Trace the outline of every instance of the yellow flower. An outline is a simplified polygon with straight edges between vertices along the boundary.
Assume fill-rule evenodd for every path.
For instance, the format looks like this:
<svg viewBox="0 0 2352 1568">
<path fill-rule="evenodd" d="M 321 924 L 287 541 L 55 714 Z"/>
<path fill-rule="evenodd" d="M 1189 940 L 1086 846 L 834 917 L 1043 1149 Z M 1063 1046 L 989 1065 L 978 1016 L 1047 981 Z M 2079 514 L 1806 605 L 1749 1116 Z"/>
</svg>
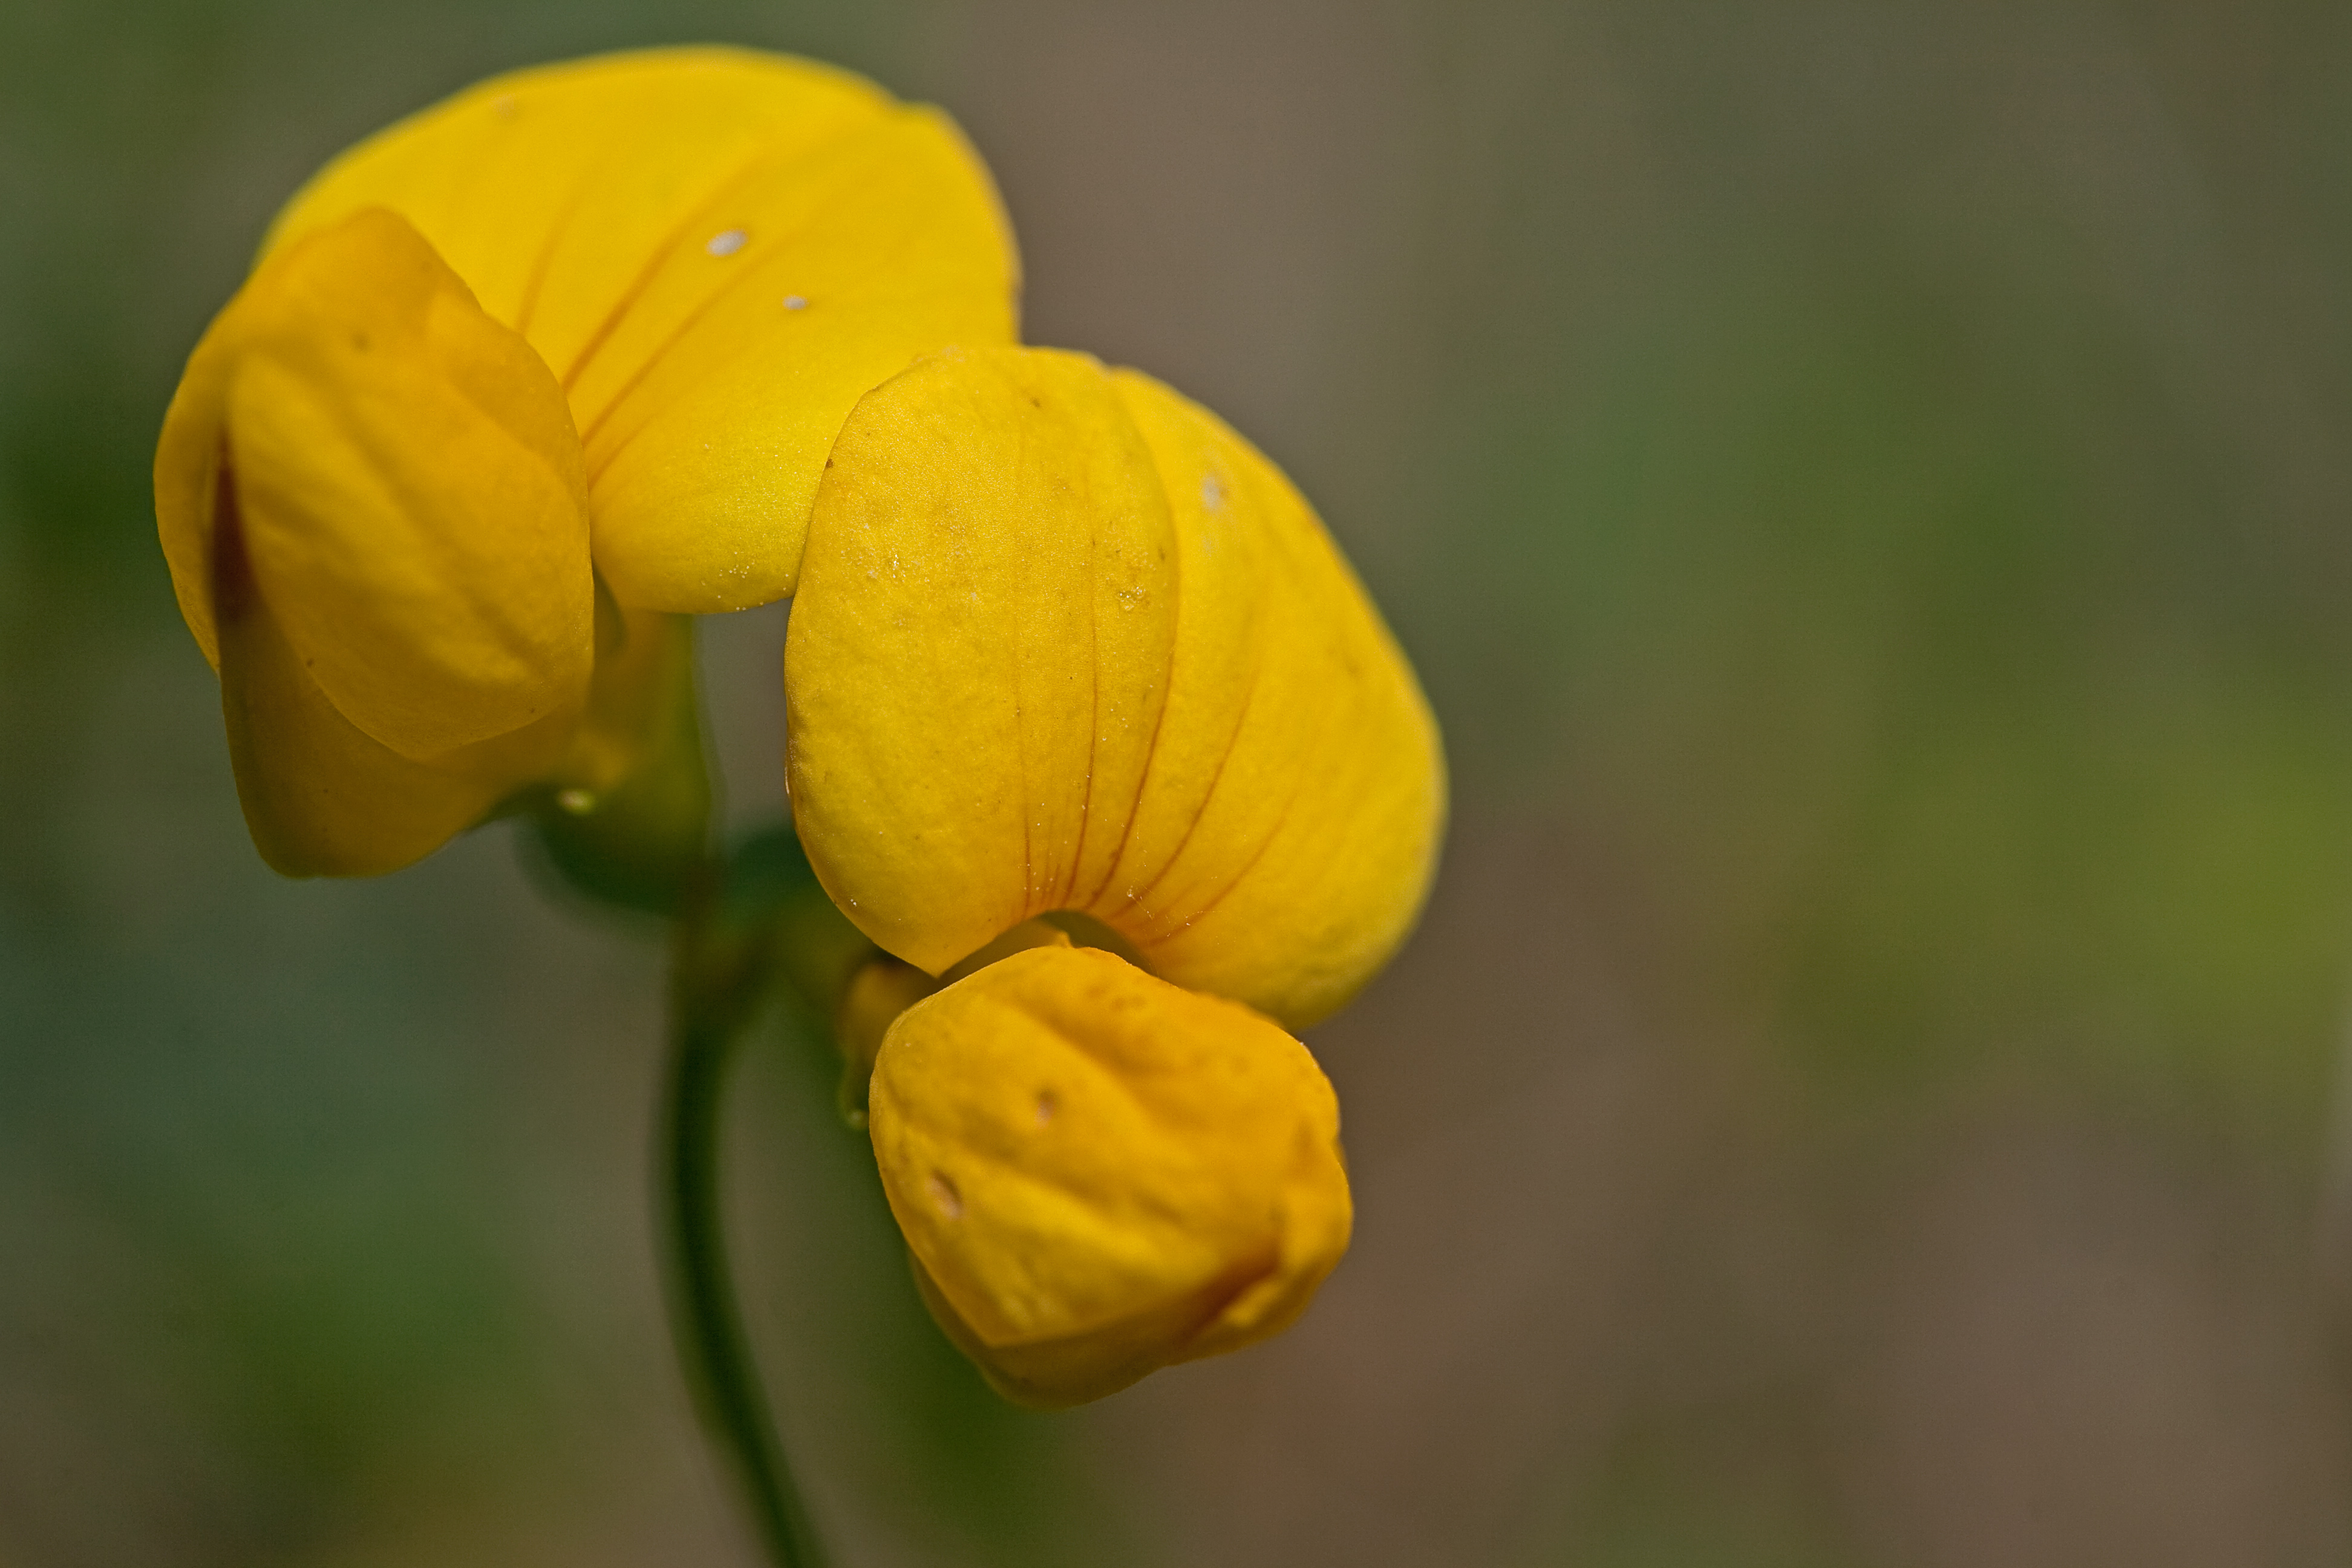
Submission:
<svg viewBox="0 0 2352 1568">
<path fill-rule="evenodd" d="M 687 616 L 798 595 L 787 647 L 788 775 L 798 834 L 824 888 L 887 959 L 831 947 L 839 1035 L 863 1081 L 880 1173 L 935 1314 L 1002 1390 L 1038 1405 L 1092 1399 L 1161 1366 L 1260 1340 L 1295 1320 L 1346 1247 L 1351 1215 L 1330 1085 L 1293 1035 L 1347 1002 L 1402 942 L 1429 885 L 1445 807 L 1437 731 L 1408 665 L 1312 510 L 1274 466 L 1215 418 L 1146 376 L 1070 353 L 1015 348 L 1013 246 L 985 174 L 949 121 L 825 67 L 738 51 L 683 48 L 550 67 L 487 81 L 346 153 L 281 213 L 251 277 L 197 346 L 166 419 L 155 466 L 159 526 L 185 619 L 219 673 L 241 799 L 263 856 L 288 873 L 367 874 L 411 862 L 526 790 L 623 801 L 600 872 L 620 886 L 668 814 L 700 832 L 701 783 L 665 775 L 659 748 L 695 752 Z"/>
<path fill-rule="evenodd" d="M 1346 1247 L 1352 1213 L 1338 1142 L 1339 1110 L 1328 1081 L 1304 1047 L 1255 1012 L 1155 980 L 1110 953 L 1065 945 L 1033 948 L 991 964 L 911 1007 L 892 1026 L 871 1084 L 870 1124 L 888 1199 L 918 1260 L 918 1278 L 940 1322 L 1006 1395 L 1034 1405 L 1069 1405 L 1117 1390 L 1161 1365 L 1227 1351 L 1277 1332 L 1296 1319 Z"/>
<path fill-rule="evenodd" d="M 289 873 L 381 871 L 415 859 L 524 784 L 607 785 L 636 761 L 631 735 L 682 645 L 654 613 L 744 608 L 792 592 L 813 493 L 835 431 L 858 396 L 922 351 L 1010 340 L 1018 273 L 987 174 L 947 120 L 826 67 L 740 51 L 680 48 L 520 71 L 477 86 L 354 148 L 329 166 L 278 216 L 253 277 L 205 334 L 167 416 L 156 468 L 158 522 L 185 618 L 220 672 L 241 792 L 262 853 Z"/>
<path fill-rule="evenodd" d="M 1275 467 L 1211 416 L 1146 377 L 1068 353 L 955 350 L 922 362 L 867 395 L 845 426 L 816 500 L 787 648 L 789 775 L 796 824 L 814 868 L 842 910 L 888 953 L 851 982 L 840 1029 L 853 1060 L 874 1047 L 868 1120 L 884 1183 L 936 1316 L 1008 1395 L 1044 1405 L 1092 1399 L 1165 1364 L 1237 1347 L 1286 1327 L 1345 1249 L 1350 1215 L 1329 1085 L 1291 1036 L 1352 996 L 1401 942 L 1428 887 L 1444 809 L 1438 734 L 1411 670 L 1313 513 Z M 1075 951 L 1040 916 L 1088 936 Z"/>
</svg>

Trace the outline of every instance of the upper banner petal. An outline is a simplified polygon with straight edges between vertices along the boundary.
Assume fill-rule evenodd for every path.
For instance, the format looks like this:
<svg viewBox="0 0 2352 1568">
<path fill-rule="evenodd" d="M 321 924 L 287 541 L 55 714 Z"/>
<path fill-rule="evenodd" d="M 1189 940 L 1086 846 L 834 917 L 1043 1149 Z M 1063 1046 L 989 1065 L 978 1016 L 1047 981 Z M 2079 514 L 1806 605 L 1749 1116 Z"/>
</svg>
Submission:
<svg viewBox="0 0 2352 1568">
<path fill-rule="evenodd" d="M 624 604 L 681 613 L 744 608 L 792 592 L 809 509 L 830 441 L 856 397 L 921 353 L 949 343 L 1007 342 L 1014 332 L 1018 272 L 1010 235 L 985 170 L 950 121 L 933 110 L 900 104 L 856 76 L 805 61 L 724 47 L 630 53 L 516 72 L 478 84 L 356 146 L 324 169 L 282 214 L 268 243 L 278 247 L 367 205 L 389 206 L 416 226 L 496 318 L 522 332 L 563 384 L 588 455 L 598 565 Z"/>
</svg>

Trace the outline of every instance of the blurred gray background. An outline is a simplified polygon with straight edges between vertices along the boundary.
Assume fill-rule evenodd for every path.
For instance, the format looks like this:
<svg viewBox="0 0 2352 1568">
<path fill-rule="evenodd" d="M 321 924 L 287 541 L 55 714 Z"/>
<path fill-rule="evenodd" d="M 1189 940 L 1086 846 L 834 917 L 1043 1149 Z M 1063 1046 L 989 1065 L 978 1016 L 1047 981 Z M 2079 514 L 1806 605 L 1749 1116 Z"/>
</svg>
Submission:
<svg viewBox="0 0 2352 1568">
<path fill-rule="evenodd" d="M 750 1563 L 668 1361 L 644 1190 L 659 1030 L 657 941 L 546 900 L 498 828 L 377 883 L 281 883 L 250 852 L 230 787 L 213 681 L 178 619 L 152 535 L 148 458 L 179 363 L 291 187 L 356 136 L 496 68 L 652 41 L 733 40 L 829 58 L 954 112 L 996 171 L 1027 256 L 1029 336 L 1149 367 L 1251 433 L 1317 500 L 1418 661 L 1450 738 L 1458 809 L 1424 929 L 1388 977 L 1312 1041 L 1342 1089 L 1360 1224 L 1353 1255 L 1287 1339 L 1056 1418 L 1002 1407 L 923 1319 L 859 1141 L 833 1121 L 821 1049 L 779 1028 L 752 1053 L 733 1131 L 755 1321 L 841 1564 L 1287 1568 L 2223 1568 L 2352 1559 L 2352 1106 L 2342 1085 L 2352 921 L 2352 7 L 2284 0 L 1485 3 L 458 1 L 0 0 L 0 1563 L 9 1568 Z M 774 612 L 707 625 L 713 706 L 742 825 L 778 810 Z"/>
</svg>

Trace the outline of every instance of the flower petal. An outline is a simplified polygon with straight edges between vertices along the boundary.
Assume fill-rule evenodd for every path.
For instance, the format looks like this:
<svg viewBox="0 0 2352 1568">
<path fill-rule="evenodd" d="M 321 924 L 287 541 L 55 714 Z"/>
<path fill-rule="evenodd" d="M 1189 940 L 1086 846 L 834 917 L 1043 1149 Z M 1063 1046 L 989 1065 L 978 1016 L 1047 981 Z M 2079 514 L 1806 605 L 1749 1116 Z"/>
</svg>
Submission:
<svg viewBox="0 0 2352 1568">
<path fill-rule="evenodd" d="M 273 257 L 216 321 L 168 416 L 158 464 L 158 515 L 184 605 L 201 639 L 217 617 L 208 557 L 223 497 L 236 510 L 254 587 L 311 679 L 350 723 L 399 756 L 425 762 L 581 709 L 593 659 L 593 592 L 579 451 L 559 389 L 528 344 L 479 311 L 462 285 L 403 220 L 371 209 Z"/>
<path fill-rule="evenodd" d="M 371 209 L 284 249 L 265 265 L 206 332 L 168 412 L 155 467 L 159 528 L 187 623 L 218 670 L 241 799 L 264 858 L 287 874 L 366 874 L 419 858 L 553 763 L 568 745 L 590 687 L 593 605 L 580 454 L 560 389 L 529 346 L 479 310 L 461 283 L 397 216 Z"/>
<path fill-rule="evenodd" d="M 320 690 L 273 616 L 257 601 L 230 602 L 219 620 L 216 644 L 228 742 L 241 803 L 257 850 L 273 869 L 294 877 L 373 875 L 411 864 L 478 821 L 562 743 L 567 725 L 559 718 L 428 763 L 401 756 L 358 729 Z"/>
<path fill-rule="evenodd" d="M 1069 909 L 1103 921 L 1162 977 L 1240 1000 L 1298 1028 L 1340 1005 L 1383 963 L 1409 928 L 1429 880 L 1444 811 L 1444 769 L 1434 725 L 1408 666 L 1313 513 L 1278 470 L 1213 416 L 1146 377 L 1063 353 L 992 350 L 937 356 L 875 390 L 845 424 L 812 523 L 786 663 L 792 796 L 803 839 L 826 888 L 877 944 L 934 973 L 1032 915 Z"/>
<path fill-rule="evenodd" d="M 919 354 L 950 342 L 1000 343 L 1013 337 L 1018 278 L 1011 237 L 985 171 L 950 121 L 933 110 L 901 105 L 856 76 L 804 61 L 720 47 L 624 54 L 517 72 L 484 82 L 381 133 L 331 163 L 280 216 L 273 247 L 370 205 L 408 216 L 472 287 L 487 311 L 525 334 L 565 384 L 588 454 L 600 569 L 625 605 L 686 613 L 743 608 L 792 592 L 810 504 L 831 440 L 857 396 Z"/>
<path fill-rule="evenodd" d="M 1239 1347 L 1288 1327 L 1346 1249 L 1351 1215 L 1331 1088 L 1304 1047 L 1248 1008 L 1177 989 L 1099 950 L 1041 946 L 997 962 L 908 1009 L 891 1026 L 875 1065 L 869 1121 L 886 1191 L 941 1321 L 1008 1395 L 1034 1404 L 1067 1405 L 1109 1393 L 1161 1365 Z"/>
</svg>

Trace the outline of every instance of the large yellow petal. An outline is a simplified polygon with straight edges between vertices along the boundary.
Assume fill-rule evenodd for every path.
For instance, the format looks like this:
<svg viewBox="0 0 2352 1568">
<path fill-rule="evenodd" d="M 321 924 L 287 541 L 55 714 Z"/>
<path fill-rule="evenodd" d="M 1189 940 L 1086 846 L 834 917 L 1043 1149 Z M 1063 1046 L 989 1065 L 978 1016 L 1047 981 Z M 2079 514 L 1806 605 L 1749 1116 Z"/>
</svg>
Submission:
<svg viewBox="0 0 2352 1568">
<path fill-rule="evenodd" d="M 186 620 L 220 673 L 240 792 L 264 858 L 289 874 L 380 872 L 419 858 L 562 756 L 590 691 L 594 604 L 581 457 L 563 397 L 542 363 L 518 336 L 480 311 L 463 285 L 402 218 L 371 208 L 275 254 L 216 320 L 197 350 L 167 416 L 156 464 L 158 524 Z"/>
<path fill-rule="evenodd" d="M 1065 946 L 1034 948 L 986 966 L 902 1013 L 884 1038 L 870 1089 L 869 1122 L 886 1191 L 936 1313 L 1003 1392 L 1030 1404 L 1062 1405 L 1097 1397 L 1171 1363 L 1237 1348 L 1288 1327 L 1346 1249 L 1351 1215 L 1332 1089 L 1305 1047 L 1249 1009 L 1168 985 L 1107 952 Z"/>
<path fill-rule="evenodd" d="M 206 559 L 221 496 L 233 497 L 255 585 L 312 680 L 356 728 L 400 756 L 424 762 L 581 709 L 593 659 L 593 590 L 579 447 L 559 390 L 529 345 L 478 310 L 464 287 L 403 220 L 379 209 L 363 212 L 273 257 L 220 317 L 168 416 L 158 463 L 158 515 L 183 600 L 201 639 L 211 626 Z"/>
<path fill-rule="evenodd" d="M 1099 919 L 1166 979 L 1240 1000 L 1298 1028 L 1337 1008 L 1387 960 L 1416 914 L 1433 865 L 1445 795 L 1437 731 L 1408 666 L 1315 515 L 1276 468 L 1216 419 L 1149 378 L 1064 353 L 994 350 L 939 355 L 875 390 L 846 423 L 818 499 L 787 647 L 789 766 L 795 817 L 814 867 L 853 921 L 885 949 L 936 974 L 1022 920 L 1061 909 Z"/>
<path fill-rule="evenodd" d="M 588 454 L 600 569 L 626 605 L 686 613 L 742 608 L 792 593 L 807 517 L 829 444 L 856 398 L 916 356 L 944 344 L 1007 342 L 1013 336 L 1018 276 L 1012 241 L 986 172 L 950 121 L 933 110 L 901 105 L 857 77 L 805 61 L 736 49 L 681 48 L 624 54 L 517 72 L 481 83 L 357 146 L 324 169 L 279 217 L 273 247 L 371 205 L 397 210 L 422 230 L 495 317 L 524 333 L 565 384 Z"/>
</svg>

